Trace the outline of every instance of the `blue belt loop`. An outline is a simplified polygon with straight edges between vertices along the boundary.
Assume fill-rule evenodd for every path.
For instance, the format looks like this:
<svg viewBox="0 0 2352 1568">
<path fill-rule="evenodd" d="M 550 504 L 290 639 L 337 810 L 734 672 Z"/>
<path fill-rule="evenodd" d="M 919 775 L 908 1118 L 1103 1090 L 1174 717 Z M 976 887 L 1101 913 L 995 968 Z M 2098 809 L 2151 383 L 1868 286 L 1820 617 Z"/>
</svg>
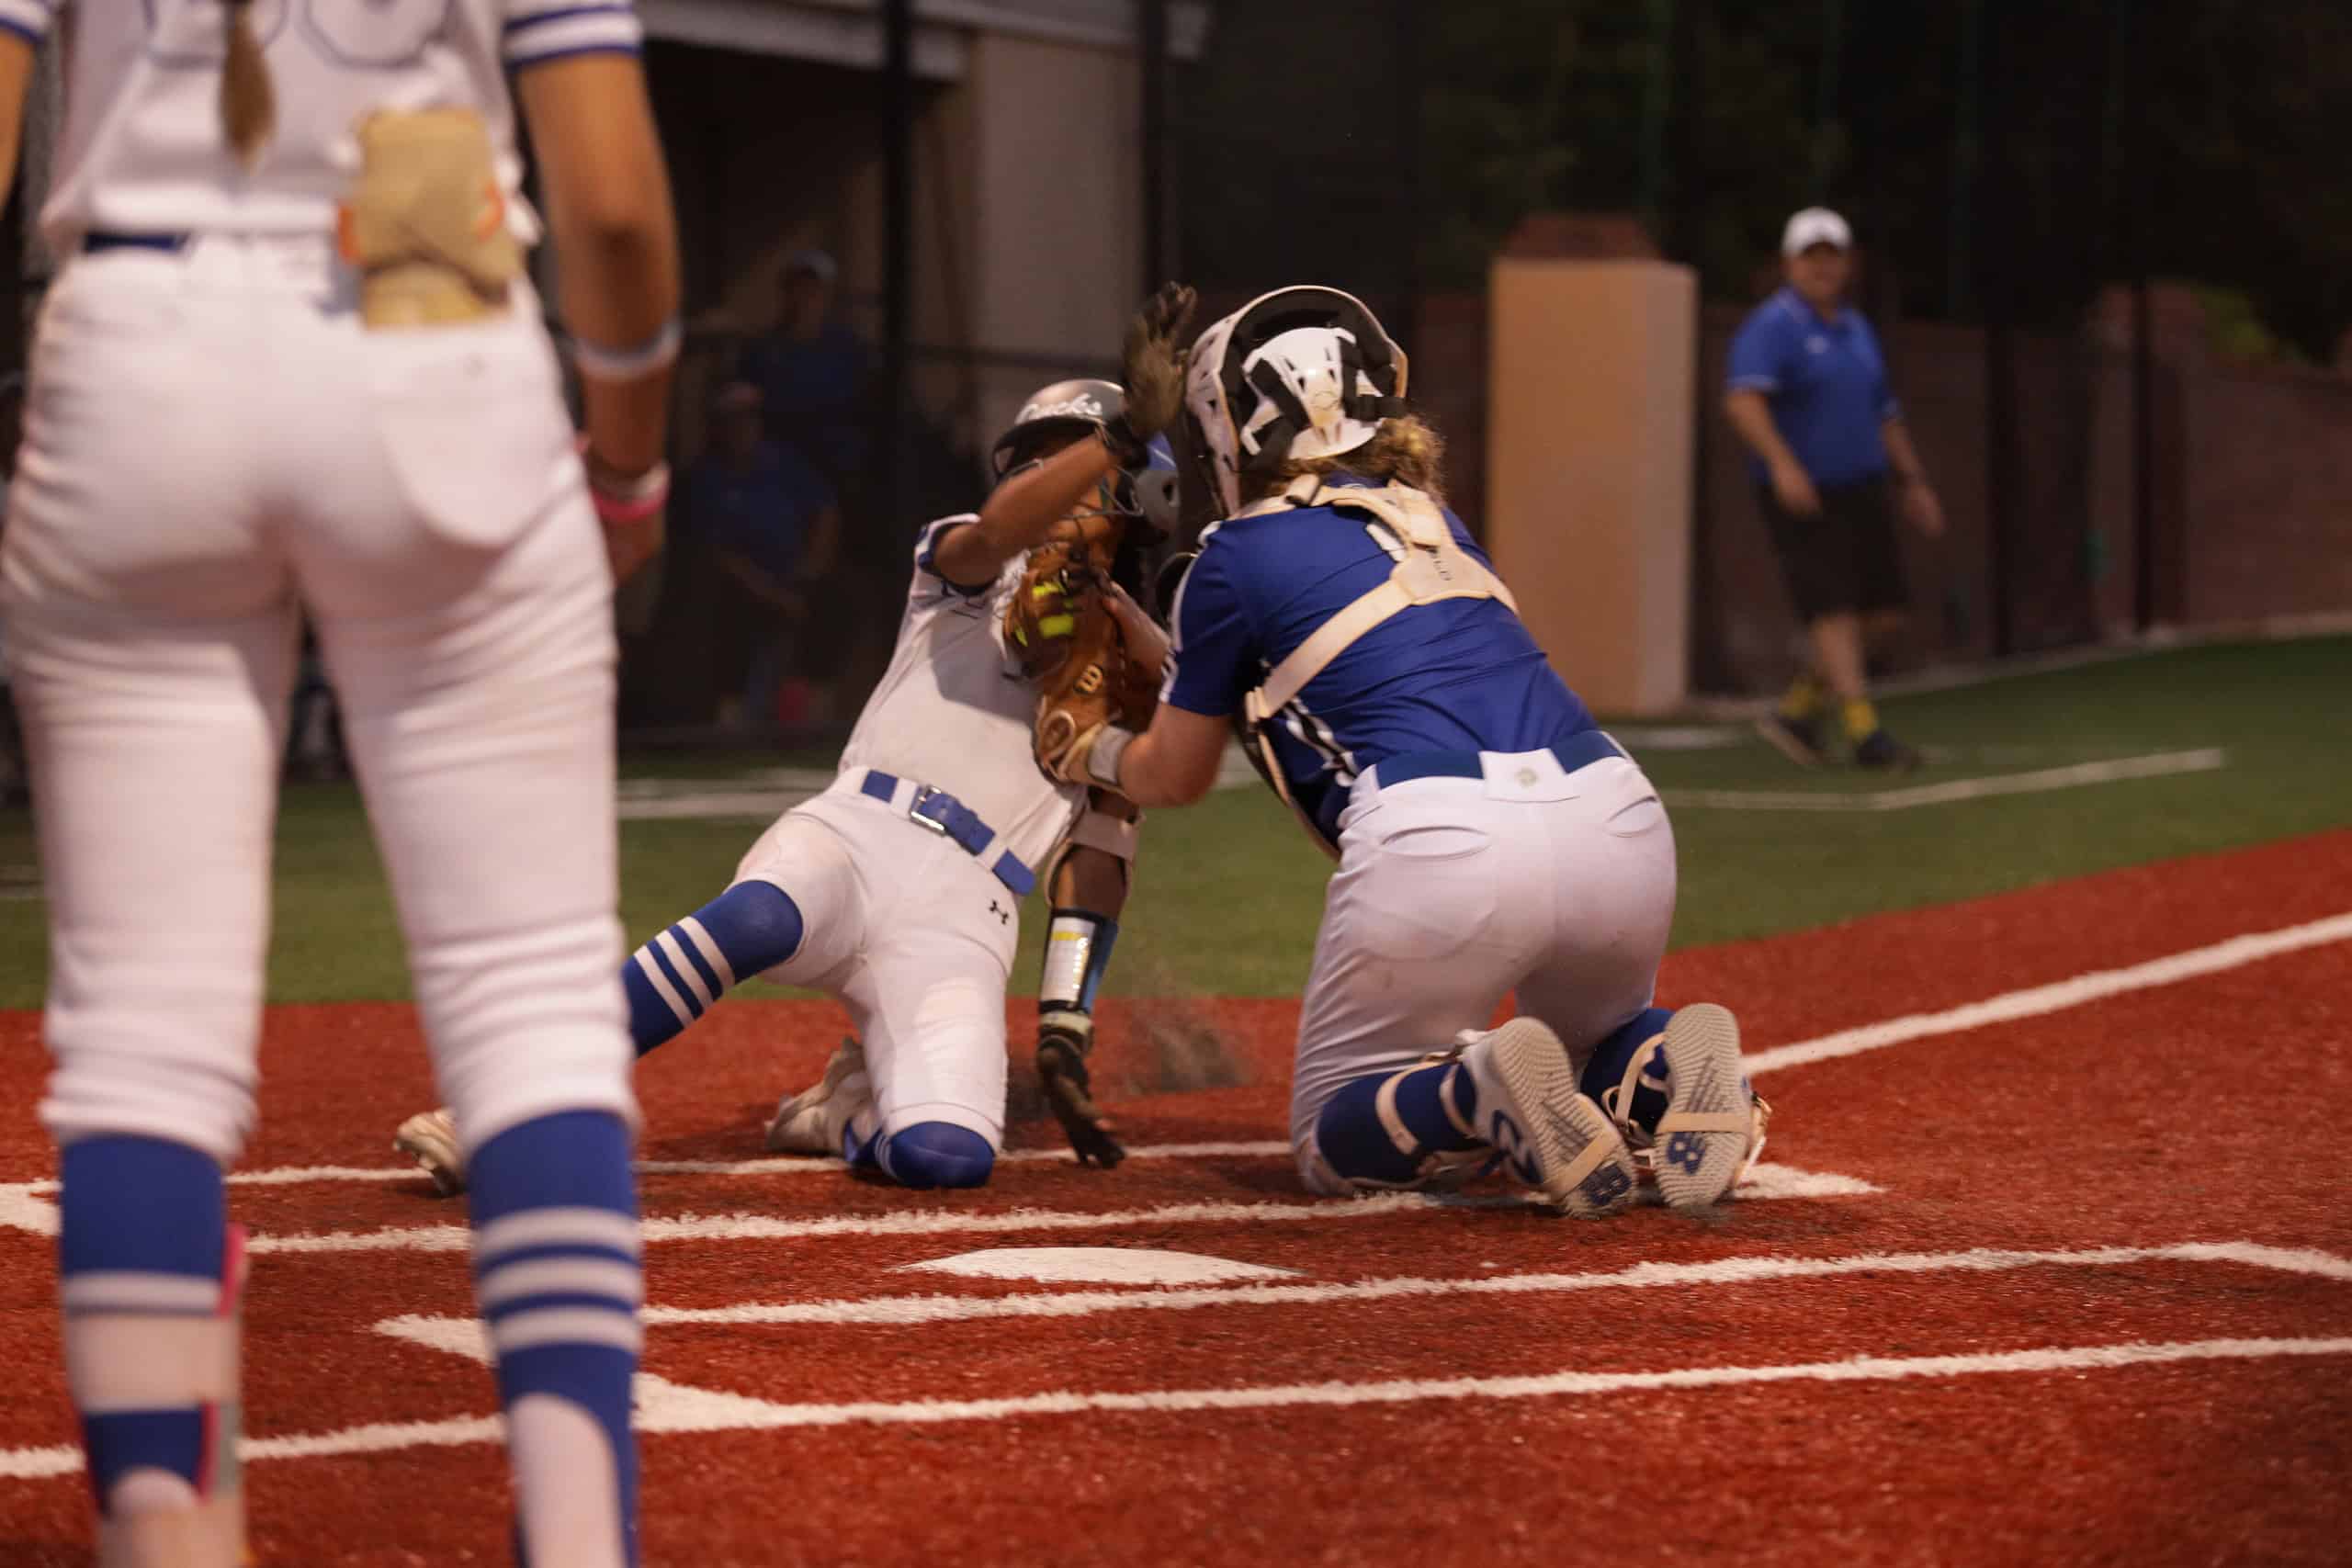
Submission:
<svg viewBox="0 0 2352 1568">
<path fill-rule="evenodd" d="M 918 785 L 906 813 L 910 822 L 946 838 L 977 858 L 997 837 L 986 823 L 956 797 L 939 789 Z M 1018 897 L 1026 897 L 1035 887 L 1035 874 L 1009 850 L 1000 854 L 989 871 Z M 859 784 L 860 793 L 890 805 L 902 781 L 897 776 L 870 768 Z"/>
<path fill-rule="evenodd" d="M 83 234 L 79 249 L 86 254 L 123 249 L 139 249 L 173 254 L 186 247 L 191 238 L 188 232 L 142 232 L 93 230 Z"/>
</svg>

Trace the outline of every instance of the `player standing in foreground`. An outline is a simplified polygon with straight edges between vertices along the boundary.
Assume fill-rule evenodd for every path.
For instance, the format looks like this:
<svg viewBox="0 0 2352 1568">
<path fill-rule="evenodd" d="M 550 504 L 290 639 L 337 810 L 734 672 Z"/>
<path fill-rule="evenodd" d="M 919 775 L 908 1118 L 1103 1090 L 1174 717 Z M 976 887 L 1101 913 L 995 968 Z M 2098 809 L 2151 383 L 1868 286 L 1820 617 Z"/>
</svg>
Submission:
<svg viewBox="0 0 2352 1568">
<path fill-rule="evenodd" d="M 675 237 L 628 5 L 539 0 L 153 0 L 74 7 L 63 149 L 44 232 L 67 265 L 43 307 L 28 441 L 1 563 L 30 751 L 51 924 L 47 1124 L 62 1149 L 60 1251 L 67 1369 L 97 1506 L 103 1568 L 228 1568 L 243 1560 L 237 1309 L 244 1269 L 221 1181 L 253 1124 L 278 748 L 300 605 L 317 626 L 401 914 L 424 1031 L 474 1161 L 474 1279 L 497 1363 L 525 1560 L 549 1568 L 621 1568 L 637 1561 L 630 1386 L 639 1341 L 639 1236 L 628 1157 L 634 1109 L 617 964 L 611 577 L 605 551 L 638 555 L 663 488 L 662 406 L 677 338 Z M 585 477 L 522 254 L 536 228 L 519 197 L 508 71 L 539 150 L 585 393 Z M 32 51 L 56 9 L 45 0 L 0 0 L 0 111 L 10 172 Z"/>
<path fill-rule="evenodd" d="M 1412 1187 L 1461 1175 L 1499 1154 L 1520 1179 L 1570 1213 L 1606 1214 L 1634 1198 L 1634 1145 L 1651 1151 L 1663 1196 L 1679 1208 L 1724 1198 L 1761 1144 L 1763 1111 L 1742 1077 L 1735 1019 L 1712 1003 L 1668 1011 L 1649 1005 L 1676 899 L 1674 839 L 1655 789 L 1547 664 L 1483 554 L 1439 499 L 1437 434 L 1405 409 L 1407 356 L 1357 299 L 1327 288 L 1271 293 L 1207 329 L 1192 350 L 1187 378 L 1188 482 L 1212 485 L 1220 513 L 1175 599 L 1173 648 L 1136 647 L 1141 660 L 1169 664 L 1159 712 L 1144 735 L 1040 712 L 1040 759 L 1058 775 L 1114 789 L 1144 807 L 1194 801 L 1211 787 L 1236 715 L 1271 784 L 1338 860 L 1303 1007 L 1292 1106 L 1292 1139 L 1305 1184 L 1325 1194 Z M 1488 1032 L 1494 1009 L 1515 989 L 1521 1016 Z"/>
<path fill-rule="evenodd" d="M 1136 319 L 1126 358 L 1132 394 L 1101 380 L 1056 383 L 1035 394 L 994 449 L 1001 481 L 978 513 L 934 521 L 917 538 L 910 592 L 891 663 L 862 713 L 828 790 L 782 815 L 747 852 L 725 892 L 640 946 L 621 969 L 639 1055 L 679 1035 L 740 980 L 756 976 L 831 993 L 849 1010 L 856 1035 L 834 1053 L 819 1084 L 783 1101 L 766 1132 L 775 1150 L 840 1157 L 913 1189 L 969 1188 L 988 1181 L 1002 1140 L 1006 1099 L 1005 987 L 1018 936 L 1018 908 L 1043 874 L 1054 906 L 1041 989 L 1040 1081 L 1081 1161 L 1114 1166 L 1125 1155 L 1090 1098 L 1091 1009 L 1110 957 L 1137 842 L 1133 807 L 1042 775 L 1030 749 L 1037 686 L 1107 662 L 1099 688 L 1117 694 L 1120 637 L 1109 615 L 1148 625 L 1127 595 L 1103 591 L 1081 558 L 1066 576 L 1056 546 L 1136 524 L 1135 487 L 1148 477 L 1148 443 L 1176 413 L 1181 386 L 1172 343 L 1190 295 L 1162 295 Z M 402 1124 L 394 1141 L 449 1191 L 469 1176 L 445 1111 L 424 1111 Z M 1068 657 L 1040 660 L 1036 649 L 1065 641 Z"/>
</svg>

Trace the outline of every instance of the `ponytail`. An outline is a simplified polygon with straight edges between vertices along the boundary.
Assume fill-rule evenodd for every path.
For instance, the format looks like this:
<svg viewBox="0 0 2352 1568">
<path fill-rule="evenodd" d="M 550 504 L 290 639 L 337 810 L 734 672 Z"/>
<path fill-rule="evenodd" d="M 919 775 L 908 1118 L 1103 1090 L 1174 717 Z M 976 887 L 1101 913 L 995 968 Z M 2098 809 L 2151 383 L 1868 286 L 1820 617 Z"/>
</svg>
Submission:
<svg viewBox="0 0 2352 1568">
<path fill-rule="evenodd" d="M 259 40 L 254 32 L 250 13 L 252 0 L 228 0 L 225 6 L 226 55 L 219 101 L 221 128 L 231 148 L 241 163 L 250 168 L 272 133 L 275 117 L 275 96 Z"/>
</svg>

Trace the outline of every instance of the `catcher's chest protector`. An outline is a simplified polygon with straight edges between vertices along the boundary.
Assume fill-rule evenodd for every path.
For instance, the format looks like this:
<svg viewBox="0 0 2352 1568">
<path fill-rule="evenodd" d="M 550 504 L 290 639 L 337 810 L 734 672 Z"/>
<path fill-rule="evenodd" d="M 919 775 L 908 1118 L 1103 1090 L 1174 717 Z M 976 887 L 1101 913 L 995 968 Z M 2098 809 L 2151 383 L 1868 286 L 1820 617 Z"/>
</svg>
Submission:
<svg viewBox="0 0 2352 1568">
<path fill-rule="evenodd" d="M 1516 612 L 1516 602 L 1505 584 L 1456 542 L 1441 508 L 1425 492 L 1405 486 L 1323 488 L 1320 478 L 1304 475 L 1280 494 L 1245 509 L 1239 516 L 1254 516 L 1285 509 L 1318 506 L 1368 513 L 1386 525 L 1404 550 L 1389 579 L 1333 615 L 1267 675 L 1265 682 L 1245 698 L 1241 724 L 1261 773 L 1326 852 L 1337 858 L 1338 848 L 1294 798 L 1266 728 L 1312 680 L 1363 636 L 1408 607 L 1452 599 L 1498 599 Z"/>
</svg>

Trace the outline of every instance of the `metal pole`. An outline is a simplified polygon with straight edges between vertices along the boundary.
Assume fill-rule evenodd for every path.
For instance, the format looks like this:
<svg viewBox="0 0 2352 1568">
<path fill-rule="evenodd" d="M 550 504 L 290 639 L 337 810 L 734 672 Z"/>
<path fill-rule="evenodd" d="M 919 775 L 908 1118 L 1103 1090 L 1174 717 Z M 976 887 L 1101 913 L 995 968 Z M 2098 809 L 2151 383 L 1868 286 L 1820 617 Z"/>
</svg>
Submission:
<svg viewBox="0 0 2352 1568">
<path fill-rule="evenodd" d="M 25 369 L 28 346 L 26 330 L 26 288 L 25 184 L 21 179 L 12 183 L 5 207 L 0 209 L 0 256 L 6 259 L 6 281 L 0 281 L 0 370 L 14 372 Z"/>
<path fill-rule="evenodd" d="M 2014 607 L 2015 533 L 2018 491 L 2019 446 L 2016 400 L 2013 293 L 2015 276 L 2007 241 L 2014 214 L 2014 184 L 2007 153 L 2007 102 L 1997 64 L 1988 62 L 1988 51 L 1981 45 L 1968 52 L 1978 75 L 1971 93 L 1983 104 L 1983 224 L 1987 243 L 1979 252 L 1980 299 L 1984 325 L 1987 611 L 1992 652 L 1997 659 L 2014 651 Z"/>
<path fill-rule="evenodd" d="M 1648 29 L 1642 105 L 1640 156 L 1640 209 L 1653 238 L 1664 252 L 1671 249 L 1666 219 L 1668 168 L 1667 129 L 1671 109 L 1672 57 L 1675 35 L 1676 0 L 1647 0 Z"/>
<path fill-rule="evenodd" d="M 1170 215 L 1170 191 L 1168 150 L 1168 0 L 1141 0 L 1137 8 L 1141 65 L 1142 293 L 1148 296 L 1176 271 L 1171 253 Z"/>
<path fill-rule="evenodd" d="M 2134 617 L 2138 630 L 2148 631 L 2158 618 L 2158 586 L 2154 386 L 2148 222 L 2147 90 L 2143 50 L 2132 24 L 2132 0 L 2118 0 L 2117 23 L 2120 44 L 2116 53 L 2125 112 L 2121 175 L 2132 294 L 2132 495 L 2135 569 Z"/>
<path fill-rule="evenodd" d="M 1830 198 L 1831 156 L 1835 130 L 1839 122 L 1838 108 L 1843 36 L 1842 0 L 1823 0 L 1823 44 L 1815 124 L 1811 180 L 1811 198 L 1826 202 Z"/>
<path fill-rule="evenodd" d="M 1963 0 L 1953 164 L 1953 190 L 1948 249 L 1947 315 L 1956 321 L 1968 315 L 1972 209 L 1978 166 L 1983 19 L 1983 0 Z"/>
<path fill-rule="evenodd" d="M 912 124 L 915 113 L 912 51 L 914 29 L 913 0 L 883 0 L 885 54 L 880 104 L 883 160 L 883 350 L 877 414 L 883 424 L 874 446 L 882 468 L 875 491 L 885 507 L 891 534 L 908 525 L 910 502 L 904 449 L 909 405 L 912 304 L 913 185 Z"/>
<path fill-rule="evenodd" d="M 1419 0 L 1396 0 L 1393 35 L 1395 53 L 1391 73 L 1395 100 L 1398 106 L 1395 165 L 1400 172 L 1400 199 L 1404 242 L 1398 248 L 1397 307 L 1392 318 L 1409 355 L 1420 347 L 1424 280 L 1422 252 L 1427 211 L 1424 139 L 1424 72 L 1419 68 L 1423 41 L 1423 6 Z"/>
</svg>

